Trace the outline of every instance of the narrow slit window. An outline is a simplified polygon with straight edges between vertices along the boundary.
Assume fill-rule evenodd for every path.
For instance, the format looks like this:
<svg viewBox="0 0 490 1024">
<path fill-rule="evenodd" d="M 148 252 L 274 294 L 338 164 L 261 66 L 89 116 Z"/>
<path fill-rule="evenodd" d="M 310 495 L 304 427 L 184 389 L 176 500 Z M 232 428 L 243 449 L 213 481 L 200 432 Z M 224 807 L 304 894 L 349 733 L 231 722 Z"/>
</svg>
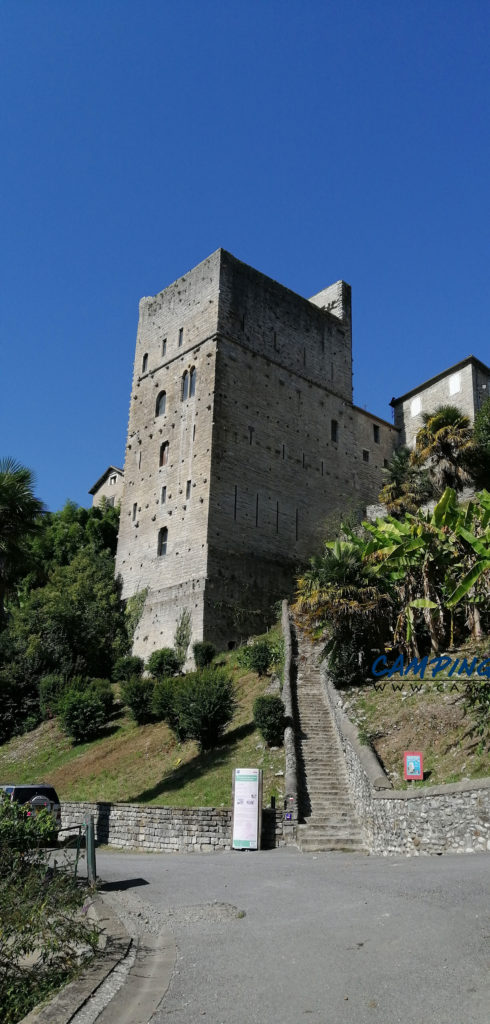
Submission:
<svg viewBox="0 0 490 1024">
<path fill-rule="evenodd" d="M 133 523 L 136 519 L 137 515 L 137 503 L 135 503 L 133 504 L 132 513 L 132 517 Z"/>
<path fill-rule="evenodd" d="M 161 490 L 161 504 L 165 504 L 166 502 L 167 490 L 166 486 L 163 486 Z"/>
<path fill-rule="evenodd" d="M 380 429 L 379 425 L 373 424 L 373 434 L 374 442 L 378 444 L 380 443 Z"/>
<path fill-rule="evenodd" d="M 257 492 L 256 499 L 255 524 L 257 528 L 259 521 L 259 495 Z"/>
<path fill-rule="evenodd" d="M 190 499 L 191 495 L 191 480 L 188 480 L 186 484 L 186 500 Z"/>
<path fill-rule="evenodd" d="M 285 444 L 283 444 L 282 447 L 282 459 L 285 460 L 286 455 L 286 451 Z"/>
<path fill-rule="evenodd" d="M 279 501 L 276 501 L 276 534 L 280 533 L 279 532 Z"/>
<path fill-rule="evenodd" d="M 324 474 L 324 460 L 321 460 L 321 475 L 323 478 Z"/>
<path fill-rule="evenodd" d="M 305 453 L 303 450 L 302 455 L 302 467 L 305 468 Z"/>
<path fill-rule="evenodd" d="M 189 392 L 189 397 L 194 397 L 196 388 L 196 368 L 192 367 L 190 371 Z"/>
<path fill-rule="evenodd" d="M 157 551 L 159 557 L 166 555 L 167 551 L 168 533 L 168 527 L 164 527 L 159 530 L 158 534 L 158 538 Z"/>
<path fill-rule="evenodd" d="M 298 509 L 296 509 L 295 518 L 295 538 L 297 542 L 299 535 L 299 520 Z"/>
<path fill-rule="evenodd" d="M 186 401 L 189 395 L 189 376 L 188 371 L 185 371 L 182 378 L 182 401 Z"/>
<path fill-rule="evenodd" d="M 183 343 L 183 335 L 184 333 L 183 328 L 180 328 L 179 330 L 178 341 L 178 346 L 181 347 L 182 347 Z"/>
<path fill-rule="evenodd" d="M 169 446 L 169 442 L 167 441 L 160 446 L 160 450 L 159 465 L 161 467 L 166 466 L 168 462 Z"/>
<path fill-rule="evenodd" d="M 147 371 L 148 363 L 148 353 L 143 354 L 142 365 L 142 373 L 144 373 Z"/>
<path fill-rule="evenodd" d="M 142 455 L 141 448 L 138 452 L 138 469 L 140 469 L 142 464 Z"/>
<path fill-rule="evenodd" d="M 338 444 L 338 421 L 332 418 L 331 423 L 331 441 Z"/>
<path fill-rule="evenodd" d="M 234 519 L 236 522 L 237 516 L 237 485 L 235 485 L 234 490 Z"/>
<path fill-rule="evenodd" d="M 162 348 L 161 353 L 162 357 L 166 355 L 167 347 L 167 340 L 166 338 L 162 340 Z"/>
<path fill-rule="evenodd" d="M 156 407 L 155 414 L 157 417 L 163 415 L 166 409 L 166 392 L 162 390 L 159 394 L 156 401 Z"/>
<path fill-rule="evenodd" d="M 195 440 L 196 434 L 196 426 L 194 423 L 193 428 L 193 430 L 192 439 Z"/>
</svg>

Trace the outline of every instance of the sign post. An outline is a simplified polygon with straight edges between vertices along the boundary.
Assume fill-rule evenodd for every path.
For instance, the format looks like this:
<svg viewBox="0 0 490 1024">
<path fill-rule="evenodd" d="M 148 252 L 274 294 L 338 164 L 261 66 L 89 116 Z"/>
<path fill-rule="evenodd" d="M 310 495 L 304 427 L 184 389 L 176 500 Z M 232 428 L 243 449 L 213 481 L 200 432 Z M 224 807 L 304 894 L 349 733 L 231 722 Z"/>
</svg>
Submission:
<svg viewBox="0 0 490 1024">
<path fill-rule="evenodd" d="M 233 769 L 232 784 L 232 850 L 243 849 L 259 850 L 261 845 L 262 789 L 262 770 L 254 768 L 246 769 Z"/>
<path fill-rule="evenodd" d="M 421 751 L 404 751 L 404 780 L 423 780 L 423 755 Z"/>
</svg>

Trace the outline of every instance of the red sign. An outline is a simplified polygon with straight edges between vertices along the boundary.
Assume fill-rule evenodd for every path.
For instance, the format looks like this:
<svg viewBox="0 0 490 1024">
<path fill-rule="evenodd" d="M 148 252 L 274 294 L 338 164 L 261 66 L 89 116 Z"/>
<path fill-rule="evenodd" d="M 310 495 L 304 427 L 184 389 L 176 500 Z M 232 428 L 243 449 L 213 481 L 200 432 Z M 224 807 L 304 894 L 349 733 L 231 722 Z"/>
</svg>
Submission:
<svg viewBox="0 0 490 1024">
<path fill-rule="evenodd" d="M 404 751 L 404 780 L 423 780 L 423 754 L 419 751 Z"/>
</svg>

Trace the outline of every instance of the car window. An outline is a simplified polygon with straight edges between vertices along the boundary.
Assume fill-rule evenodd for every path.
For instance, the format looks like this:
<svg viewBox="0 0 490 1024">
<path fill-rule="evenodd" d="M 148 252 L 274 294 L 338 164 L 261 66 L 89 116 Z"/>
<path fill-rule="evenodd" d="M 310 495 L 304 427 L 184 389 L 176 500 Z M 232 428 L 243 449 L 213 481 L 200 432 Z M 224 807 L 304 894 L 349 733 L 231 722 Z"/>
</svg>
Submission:
<svg viewBox="0 0 490 1024">
<path fill-rule="evenodd" d="M 14 787 L 13 798 L 20 803 L 24 803 L 29 801 L 36 795 L 44 796 L 52 803 L 58 804 L 59 800 L 55 790 L 51 787 L 41 786 L 37 787 L 31 786 L 29 787 Z"/>
</svg>

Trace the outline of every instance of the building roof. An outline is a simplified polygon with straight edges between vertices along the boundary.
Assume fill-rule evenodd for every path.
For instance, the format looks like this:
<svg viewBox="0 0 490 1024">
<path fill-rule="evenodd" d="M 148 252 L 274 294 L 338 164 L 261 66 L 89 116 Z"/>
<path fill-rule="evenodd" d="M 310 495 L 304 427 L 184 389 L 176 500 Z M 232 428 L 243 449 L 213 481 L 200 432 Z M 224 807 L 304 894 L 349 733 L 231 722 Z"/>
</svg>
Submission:
<svg viewBox="0 0 490 1024">
<path fill-rule="evenodd" d="M 394 406 L 400 402 L 423 390 L 447 376 L 457 371 L 469 363 L 471 363 L 490 376 L 490 368 L 475 356 L 471 355 L 436 375 L 408 391 L 399 397 L 390 399 L 390 405 Z"/>
<path fill-rule="evenodd" d="M 87 493 L 94 495 L 98 491 L 105 481 L 110 474 L 115 472 L 122 477 L 125 475 L 122 469 L 114 465 L 110 465 Z"/>
</svg>

